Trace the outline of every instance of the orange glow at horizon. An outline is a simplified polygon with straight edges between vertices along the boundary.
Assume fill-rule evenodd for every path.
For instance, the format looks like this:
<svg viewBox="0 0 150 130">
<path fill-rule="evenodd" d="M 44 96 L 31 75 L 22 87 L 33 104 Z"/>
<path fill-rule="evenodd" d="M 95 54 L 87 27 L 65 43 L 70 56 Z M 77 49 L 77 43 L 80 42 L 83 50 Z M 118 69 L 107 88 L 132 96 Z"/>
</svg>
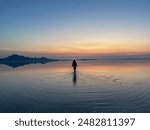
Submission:
<svg viewBox="0 0 150 130">
<path fill-rule="evenodd" d="M 150 44 L 137 44 L 130 43 L 126 44 L 112 43 L 108 43 L 90 42 L 88 43 L 79 43 L 57 44 L 55 45 L 49 44 L 43 45 L 45 44 L 38 46 L 36 49 L 32 50 L 31 48 L 30 52 L 37 52 L 45 54 L 50 54 L 58 56 L 60 55 L 67 56 L 89 56 L 106 55 L 128 55 L 149 54 L 150 52 Z"/>
<path fill-rule="evenodd" d="M 18 47 L 15 49 L 6 49 L 5 51 L 7 52 L 23 54 L 30 56 L 42 56 L 61 57 L 78 57 L 94 56 L 92 57 L 99 56 L 110 56 L 129 55 L 139 55 L 150 54 L 150 42 L 126 42 L 128 43 L 122 42 L 108 42 L 92 41 L 86 42 L 89 40 L 82 42 L 65 42 L 57 43 L 55 44 L 50 42 L 46 42 L 42 44 L 41 43 L 34 45 L 36 44 L 30 44 L 29 47 L 27 43 L 26 46 L 27 47 Z"/>
</svg>

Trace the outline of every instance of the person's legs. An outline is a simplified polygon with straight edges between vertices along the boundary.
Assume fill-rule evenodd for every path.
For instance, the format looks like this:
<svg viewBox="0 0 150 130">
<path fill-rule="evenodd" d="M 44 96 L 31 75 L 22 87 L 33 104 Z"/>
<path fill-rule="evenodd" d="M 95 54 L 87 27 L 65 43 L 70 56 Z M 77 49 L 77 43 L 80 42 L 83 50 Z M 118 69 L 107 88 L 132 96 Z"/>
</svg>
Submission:
<svg viewBox="0 0 150 130">
<path fill-rule="evenodd" d="M 74 71 L 76 71 L 76 66 L 73 67 Z"/>
</svg>

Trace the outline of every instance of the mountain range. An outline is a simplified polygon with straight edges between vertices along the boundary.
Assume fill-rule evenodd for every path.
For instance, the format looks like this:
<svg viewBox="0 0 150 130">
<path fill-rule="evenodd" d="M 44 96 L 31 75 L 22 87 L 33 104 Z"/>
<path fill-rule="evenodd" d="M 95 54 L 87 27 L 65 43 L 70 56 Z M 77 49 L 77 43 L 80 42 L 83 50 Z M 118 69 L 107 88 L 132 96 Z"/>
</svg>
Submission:
<svg viewBox="0 0 150 130">
<path fill-rule="evenodd" d="M 5 64 L 14 68 L 17 67 L 29 64 L 34 64 L 39 63 L 44 64 L 48 62 L 58 61 L 58 59 L 50 59 L 43 57 L 38 58 L 34 57 L 35 58 L 31 57 L 27 57 L 15 54 L 13 54 L 9 56 L 4 58 L 0 58 L 0 64 Z"/>
</svg>

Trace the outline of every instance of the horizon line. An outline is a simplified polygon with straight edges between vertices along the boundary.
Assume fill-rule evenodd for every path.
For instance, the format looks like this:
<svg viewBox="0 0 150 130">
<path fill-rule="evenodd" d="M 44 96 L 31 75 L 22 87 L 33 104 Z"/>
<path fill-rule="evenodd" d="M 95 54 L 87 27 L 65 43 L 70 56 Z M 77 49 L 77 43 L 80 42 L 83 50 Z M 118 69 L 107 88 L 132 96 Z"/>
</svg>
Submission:
<svg viewBox="0 0 150 130">
<path fill-rule="evenodd" d="M 75 59 L 80 60 L 116 60 L 114 59 L 118 60 L 122 60 L 120 59 L 125 60 L 127 60 L 134 59 L 132 60 L 136 59 L 134 60 L 138 59 L 136 60 L 141 59 L 150 59 L 150 54 L 136 55 L 104 55 L 99 57 L 95 56 L 97 57 L 92 56 L 90 57 L 86 56 L 88 57 L 84 56 L 84 57 L 82 56 L 79 58 L 80 57 L 76 58 L 74 57 L 70 58 L 72 57 L 67 58 L 69 57 L 57 58 L 50 58 L 46 56 L 28 56 L 20 54 L 14 53 L 11 54 L 4 57 L 0 57 L 0 59 L 6 58 L 13 55 L 22 56 L 32 58 L 41 58 L 43 57 L 49 59 L 53 59 L 62 60 L 60 59 L 67 60 Z"/>
</svg>

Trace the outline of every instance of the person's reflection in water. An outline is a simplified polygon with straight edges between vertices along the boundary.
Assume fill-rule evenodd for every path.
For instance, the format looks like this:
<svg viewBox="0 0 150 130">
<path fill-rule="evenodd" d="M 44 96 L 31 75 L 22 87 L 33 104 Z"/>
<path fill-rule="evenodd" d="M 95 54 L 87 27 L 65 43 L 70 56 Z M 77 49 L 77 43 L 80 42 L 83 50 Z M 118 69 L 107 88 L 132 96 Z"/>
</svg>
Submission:
<svg viewBox="0 0 150 130">
<path fill-rule="evenodd" d="M 73 73 L 73 84 L 76 85 L 77 83 L 77 75 L 75 70 Z"/>
</svg>

